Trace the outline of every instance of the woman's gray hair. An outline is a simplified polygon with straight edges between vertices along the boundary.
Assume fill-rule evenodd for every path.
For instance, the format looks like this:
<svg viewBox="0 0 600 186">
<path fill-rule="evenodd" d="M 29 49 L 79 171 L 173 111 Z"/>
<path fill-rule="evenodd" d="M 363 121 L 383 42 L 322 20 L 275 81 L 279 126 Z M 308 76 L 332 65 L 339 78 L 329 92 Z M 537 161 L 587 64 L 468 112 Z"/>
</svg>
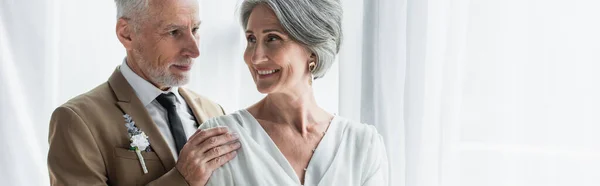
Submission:
<svg viewBox="0 0 600 186">
<path fill-rule="evenodd" d="M 117 19 L 124 18 L 126 18 L 132 21 L 134 26 L 134 31 L 138 32 L 137 31 L 138 27 L 145 17 L 144 13 L 145 14 L 149 6 L 149 1 L 151 0 L 114 0 L 117 8 Z"/>
<path fill-rule="evenodd" d="M 312 72 L 313 76 L 317 78 L 323 77 L 334 61 L 336 55 L 339 51 L 342 38 L 341 24 L 343 11 L 339 0 L 246 0 L 242 3 L 240 11 L 242 27 L 246 31 L 249 17 L 253 9 L 258 5 L 263 3 L 269 6 L 275 13 L 280 23 L 288 34 L 295 40 L 304 45 L 317 56 L 316 67 Z"/>
</svg>

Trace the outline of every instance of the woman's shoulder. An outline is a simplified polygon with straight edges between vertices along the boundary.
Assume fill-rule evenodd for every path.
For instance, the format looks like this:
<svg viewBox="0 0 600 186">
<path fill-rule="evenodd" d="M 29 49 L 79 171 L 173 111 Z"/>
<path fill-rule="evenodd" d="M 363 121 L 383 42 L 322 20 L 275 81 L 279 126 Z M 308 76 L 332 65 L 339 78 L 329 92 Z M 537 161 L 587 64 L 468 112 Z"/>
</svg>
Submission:
<svg viewBox="0 0 600 186">
<path fill-rule="evenodd" d="M 232 113 L 225 115 L 214 117 L 209 119 L 205 121 L 200 125 L 199 129 L 205 129 L 224 126 L 229 127 L 238 127 L 242 125 L 247 116 L 243 113 L 243 110 L 239 110 Z"/>
<path fill-rule="evenodd" d="M 345 118 L 340 116 L 336 116 L 336 120 L 343 135 L 344 140 L 351 141 L 357 144 L 354 145 L 364 145 L 369 146 L 373 143 L 378 141 L 381 136 L 377 130 L 375 126 L 368 124 Z"/>
<path fill-rule="evenodd" d="M 340 116 L 336 116 L 335 120 L 338 122 L 336 123 L 340 125 L 344 128 L 345 132 L 347 132 L 356 135 L 362 136 L 369 135 L 367 136 L 374 135 L 379 135 L 379 134 L 375 126 L 365 123 L 363 123 L 353 120 Z"/>
<path fill-rule="evenodd" d="M 348 151 L 348 159 L 357 160 L 353 162 L 360 162 L 363 167 L 362 172 L 365 173 L 364 177 L 369 177 L 374 174 L 373 172 L 377 170 L 380 164 L 387 162 L 387 158 L 384 141 L 382 137 L 377 130 L 375 126 L 343 118 L 337 121 L 341 123 L 345 123 L 344 135 L 342 144 L 345 150 Z"/>
</svg>

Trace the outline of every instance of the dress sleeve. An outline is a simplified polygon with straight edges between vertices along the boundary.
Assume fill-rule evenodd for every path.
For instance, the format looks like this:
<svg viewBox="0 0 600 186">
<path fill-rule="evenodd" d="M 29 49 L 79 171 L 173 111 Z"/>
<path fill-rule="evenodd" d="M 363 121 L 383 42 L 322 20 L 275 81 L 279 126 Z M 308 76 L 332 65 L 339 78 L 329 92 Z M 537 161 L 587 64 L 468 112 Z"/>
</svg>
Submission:
<svg viewBox="0 0 600 186">
<path fill-rule="evenodd" d="M 204 130 L 216 127 L 219 127 L 220 126 L 216 119 L 217 118 L 212 118 L 208 120 L 207 120 L 198 127 L 198 130 Z"/>
<path fill-rule="evenodd" d="M 364 186 L 387 186 L 389 183 L 389 166 L 384 142 L 382 137 L 380 134 L 376 133 L 373 137 L 372 143 L 369 149 L 369 154 L 367 158 L 367 163 L 365 166 L 367 169 L 367 175 L 365 179 L 362 184 Z"/>
</svg>

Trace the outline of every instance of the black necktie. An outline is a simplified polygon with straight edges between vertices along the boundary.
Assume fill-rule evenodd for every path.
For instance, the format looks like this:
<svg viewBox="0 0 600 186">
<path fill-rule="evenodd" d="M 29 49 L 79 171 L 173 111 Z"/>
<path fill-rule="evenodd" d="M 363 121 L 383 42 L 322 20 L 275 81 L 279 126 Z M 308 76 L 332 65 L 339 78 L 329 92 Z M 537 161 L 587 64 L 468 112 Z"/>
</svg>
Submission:
<svg viewBox="0 0 600 186">
<path fill-rule="evenodd" d="M 187 141 L 187 138 L 185 134 L 181 120 L 177 113 L 176 106 L 175 101 L 176 103 L 176 97 L 172 92 L 167 94 L 163 94 L 159 95 L 156 99 L 167 111 L 169 128 L 174 139 L 176 147 L 177 153 L 178 155 Z"/>
</svg>

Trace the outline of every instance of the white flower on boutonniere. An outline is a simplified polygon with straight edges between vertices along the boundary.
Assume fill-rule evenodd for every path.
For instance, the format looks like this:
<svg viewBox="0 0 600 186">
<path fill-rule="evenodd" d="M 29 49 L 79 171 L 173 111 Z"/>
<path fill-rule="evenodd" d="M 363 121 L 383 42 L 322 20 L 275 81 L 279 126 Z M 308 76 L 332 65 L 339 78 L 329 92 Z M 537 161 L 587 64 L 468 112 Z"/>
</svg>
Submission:
<svg viewBox="0 0 600 186">
<path fill-rule="evenodd" d="M 145 151 L 150 144 L 149 145 L 148 136 L 143 132 L 142 132 L 139 134 L 131 136 L 130 140 L 131 142 L 130 146 L 138 149 L 141 151 Z"/>
<path fill-rule="evenodd" d="M 147 166 L 146 168 L 145 162 L 142 156 L 141 151 L 150 151 L 148 137 L 145 133 L 135 126 L 135 122 L 132 119 L 128 114 L 122 115 L 125 119 L 126 123 L 125 125 L 127 128 L 130 139 L 131 144 L 130 145 L 130 150 L 131 150 L 135 151 L 140 162 L 140 164 L 143 170 L 144 174 L 148 173 Z"/>
</svg>

